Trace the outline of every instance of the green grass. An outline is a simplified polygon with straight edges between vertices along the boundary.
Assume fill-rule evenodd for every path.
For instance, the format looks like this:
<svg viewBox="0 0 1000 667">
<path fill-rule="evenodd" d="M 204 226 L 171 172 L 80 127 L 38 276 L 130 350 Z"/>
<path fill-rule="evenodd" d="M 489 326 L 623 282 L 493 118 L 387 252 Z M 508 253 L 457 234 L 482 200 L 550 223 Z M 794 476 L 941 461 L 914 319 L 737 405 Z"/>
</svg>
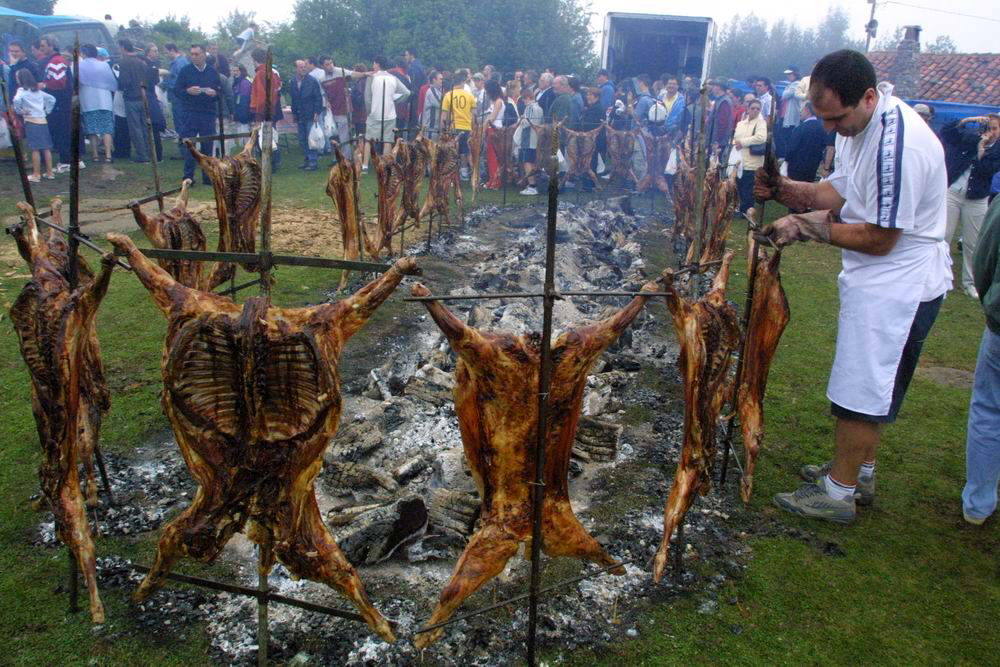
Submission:
<svg viewBox="0 0 1000 667">
<path fill-rule="evenodd" d="M 836 330 L 838 252 L 811 244 L 788 249 L 781 266 L 793 316 L 772 369 L 766 406 L 767 432 L 750 517 L 814 532 L 819 540 L 839 543 L 846 555 L 832 558 L 799 539 L 774 536 L 749 538 L 754 554 L 745 577 L 719 593 L 719 613 L 707 617 L 696 612 L 701 599 L 685 598 L 643 612 L 639 637 L 598 652 L 583 651 L 568 657 L 573 663 L 787 663 L 996 664 L 999 645 L 993 624 L 1000 615 L 1000 532 L 995 521 L 979 530 L 962 525 L 959 498 L 964 476 L 964 437 L 968 392 L 915 378 L 898 424 L 887 428 L 879 461 L 879 501 L 850 528 L 826 526 L 780 514 L 769 505 L 771 494 L 796 487 L 798 465 L 829 457 L 832 427 L 824 392 Z M 5 308 L 0 325 L 0 493 L 0 633 L 15 640 L 2 662 L 17 664 L 201 664 L 207 662 L 205 634 L 193 626 L 181 642 L 135 627 L 123 591 L 102 590 L 110 623 L 103 635 L 94 635 L 86 614 L 66 615 L 66 593 L 53 590 L 66 579 L 65 552 L 28 546 L 27 537 L 39 520 L 27 499 L 37 491 L 38 444 L 30 409 L 27 379 Z M 103 431 L 102 447 L 124 453 L 169 427 L 159 408 L 159 361 L 165 324 L 134 277 L 119 271 L 101 308 L 98 325 L 114 401 Z M 984 320 L 977 303 L 955 292 L 946 301 L 924 350 L 923 363 L 972 370 Z M 328 208 L 332 205 L 323 192 L 326 172 L 300 173 L 293 150 L 275 179 L 275 204 Z M 284 267 L 278 270 L 275 301 L 285 306 L 315 302 L 337 282 L 337 273 Z M 100 191 L 84 171 L 83 196 L 128 199 L 148 193 L 148 166 L 115 163 L 125 174 Z M 97 551 L 149 560 L 154 535 L 138 542 L 101 539 Z M 0 216 L 15 212 L 17 181 L 11 162 L 0 163 Z M 0 276 L 0 304 L 12 301 L 24 280 Z M 646 244 L 651 269 L 667 260 L 653 233 Z M 741 300 L 746 278 L 741 260 L 731 282 L 731 299 Z M 162 170 L 166 186 L 180 179 L 181 162 L 165 161 Z M 37 189 L 41 205 L 69 181 L 63 178 Z M 374 183 L 371 174 L 362 181 L 367 210 L 373 210 Z M 209 200 L 210 188 L 197 187 L 192 197 Z M 479 201 L 499 202 L 501 193 L 482 193 Z M 735 233 L 732 247 L 743 256 L 741 234 Z M 508 203 L 539 201 L 508 193 Z M 186 562 L 181 571 L 204 571 Z M 645 211 L 647 198 L 635 204 Z"/>
</svg>

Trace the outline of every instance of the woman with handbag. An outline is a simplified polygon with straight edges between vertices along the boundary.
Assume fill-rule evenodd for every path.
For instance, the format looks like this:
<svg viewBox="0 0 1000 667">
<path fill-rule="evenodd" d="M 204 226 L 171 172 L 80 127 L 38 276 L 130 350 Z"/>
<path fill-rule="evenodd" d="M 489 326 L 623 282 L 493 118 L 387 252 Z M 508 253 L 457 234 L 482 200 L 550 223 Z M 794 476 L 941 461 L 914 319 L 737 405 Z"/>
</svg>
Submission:
<svg viewBox="0 0 1000 667">
<path fill-rule="evenodd" d="M 742 165 L 742 174 L 739 178 L 738 185 L 740 201 L 740 213 L 745 214 L 754 204 L 753 192 L 755 173 L 757 169 L 763 166 L 767 139 L 767 123 L 761 114 L 761 100 L 754 100 L 748 106 L 745 118 L 737 124 L 734 132 L 733 145 L 734 149 L 741 151 Z"/>
</svg>

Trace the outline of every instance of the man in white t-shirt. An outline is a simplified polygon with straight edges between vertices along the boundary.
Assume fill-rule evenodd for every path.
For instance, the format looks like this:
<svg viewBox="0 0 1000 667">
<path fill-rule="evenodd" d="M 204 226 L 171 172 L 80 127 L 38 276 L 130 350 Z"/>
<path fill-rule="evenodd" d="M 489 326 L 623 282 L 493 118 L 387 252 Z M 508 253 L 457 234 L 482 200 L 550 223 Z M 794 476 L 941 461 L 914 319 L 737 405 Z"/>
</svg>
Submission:
<svg viewBox="0 0 1000 667">
<path fill-rule="evenodd" d="M 395 104 L 405 100 L 410 94 L 409 89 L 396 77 L 387 70 L 388 60 L 382 55 L 373 58 L 372 75 L 367 79 L 365 92 L 366 104 L 370 110 L 366 123 L 366 139 L 372 142 L 373 146 L 372 154 L 388 154 L 395 140 L 396 124 Z"/>
<path fill-rule="evenodd" d="M 809 482 L 794 492 L 775 495 L 776 505 L 799 515 L 845 523 L 854 521 L 856 504 L 872 503 L 875 491 L 875 458 L 882 426 L 895 420 L 919 357 L 920 351 L 953 278 L 946 237 L 946 177 L 942 144 L 914 110 L 893 95 L 890 84 L 877 84 L 875 70 L 863 54 L 843 49 L 825 56 L 813 70 L 809 91 L 810 102 L 827 131 L 836 130 L 836 167 L 833 176 L 818 183 L 795 182 L 764 169 L 758 170 L 755 194 L 760 199 L 776 199 L 794 209 L 813 212 L 785 216 L 757 233 L 780 246 L 810 239 L 842 247 L 842 270 L 838 279 L 841 304 L 835 357 L 827 391 L 836 423 L 834 460 L 824 465 L 803 466 L 801 474 Z"/>
</svg>

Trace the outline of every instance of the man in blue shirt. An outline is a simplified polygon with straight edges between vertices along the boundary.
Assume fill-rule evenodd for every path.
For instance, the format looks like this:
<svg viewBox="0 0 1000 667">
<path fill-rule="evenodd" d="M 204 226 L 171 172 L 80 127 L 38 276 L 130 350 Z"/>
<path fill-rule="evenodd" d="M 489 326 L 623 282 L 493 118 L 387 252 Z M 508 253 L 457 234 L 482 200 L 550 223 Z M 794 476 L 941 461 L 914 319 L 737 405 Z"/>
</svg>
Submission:
<svg viewBox="0 0 1000 667">
<path fill-rule="evenodd" d="M 291 101 L 292 112 L 297 124 L 299 142 L 304 154 L 304 161 L 300 168 L 314 172 L 317 168 L 317 151 L 309 146 L 309 135 L 313 125 L 319 120 L 320 115 L 323 111 L 323 95 L 318 83 L 309 73 L 310 67 L 306 60 L 299 60 L 295 61 L 296 69 L 296 75 L 290 83 Z"/>
<path fill-rule="evenodd" d="M 183 109 L 184 123 L 180 135 L 181 139 L 198 136 L 211 136 L 216 132 L 215 125 L 217 104 L 216 100 L 221 91 L 221 85 L 218 72 L 207 61 L 205 47 L 199 44 L 193 44 L 189 50 L 190 62 L 179 71 L 173 90 Z M 184 158 L 184 179 L 193 179 L 196 161 L 190 151 L 186 151 Z M 210 154 L 212 149 L 212 141 L 202 141 L 200 147 L 201 153 Z M 212 182 L 203 171 L 202 182 L 208 185 Z"/>
<path fill-rule="evenodd" d="M 596 80 L 600 91 L 599 104 L 606 114 L 614 105 L 615 97 L 615 89 L 614 85 L 610 80 L 609 73 L 605 68 L 598 72 Z"/>
<path fill-rule="evenodd" d="M 646 125 L 648 121 L 648 114 L 655 101 L 649 92 L 650 82 L 649 76 L 645 74 L 641 74 L 634 79 L 636 88 L 637 98 L 634 108 L 634 114 L 639 127 Z"/>
<path fill-rule="evenodd" d="M 792 129 L 786 141 L 786 150 L 788 169 L 788 177 L 794 181 L 815 182 L 819 166 L 823 159 L 828 141 L 828 136 L 824 129 L 822 124 L 815 116 L 811 103 L 807 102 L 802 107 L 800 111 L 801 123 Z"/>
</svg>

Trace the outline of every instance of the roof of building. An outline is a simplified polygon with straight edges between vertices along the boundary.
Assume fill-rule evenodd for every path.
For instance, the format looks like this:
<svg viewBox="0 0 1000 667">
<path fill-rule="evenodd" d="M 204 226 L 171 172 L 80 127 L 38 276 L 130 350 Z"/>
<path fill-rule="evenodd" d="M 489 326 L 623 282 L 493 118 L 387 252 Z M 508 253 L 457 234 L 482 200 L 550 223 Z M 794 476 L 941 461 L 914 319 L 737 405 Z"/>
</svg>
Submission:
<svg viewBox="0 0 1000 667">
<path fill-rule="evenodd" d="M 913 96 L 919 99 L 994 106 L 1000 106 L 1000 53 L 971 54 L 918 53 L 917 57 L 920 68 L 919 94 Z M 879 80 L 891 80 L 890 73 L 896 57 L 896 52 L 869 52 L 868 57 L 875 67 Z"/>
</svg>

